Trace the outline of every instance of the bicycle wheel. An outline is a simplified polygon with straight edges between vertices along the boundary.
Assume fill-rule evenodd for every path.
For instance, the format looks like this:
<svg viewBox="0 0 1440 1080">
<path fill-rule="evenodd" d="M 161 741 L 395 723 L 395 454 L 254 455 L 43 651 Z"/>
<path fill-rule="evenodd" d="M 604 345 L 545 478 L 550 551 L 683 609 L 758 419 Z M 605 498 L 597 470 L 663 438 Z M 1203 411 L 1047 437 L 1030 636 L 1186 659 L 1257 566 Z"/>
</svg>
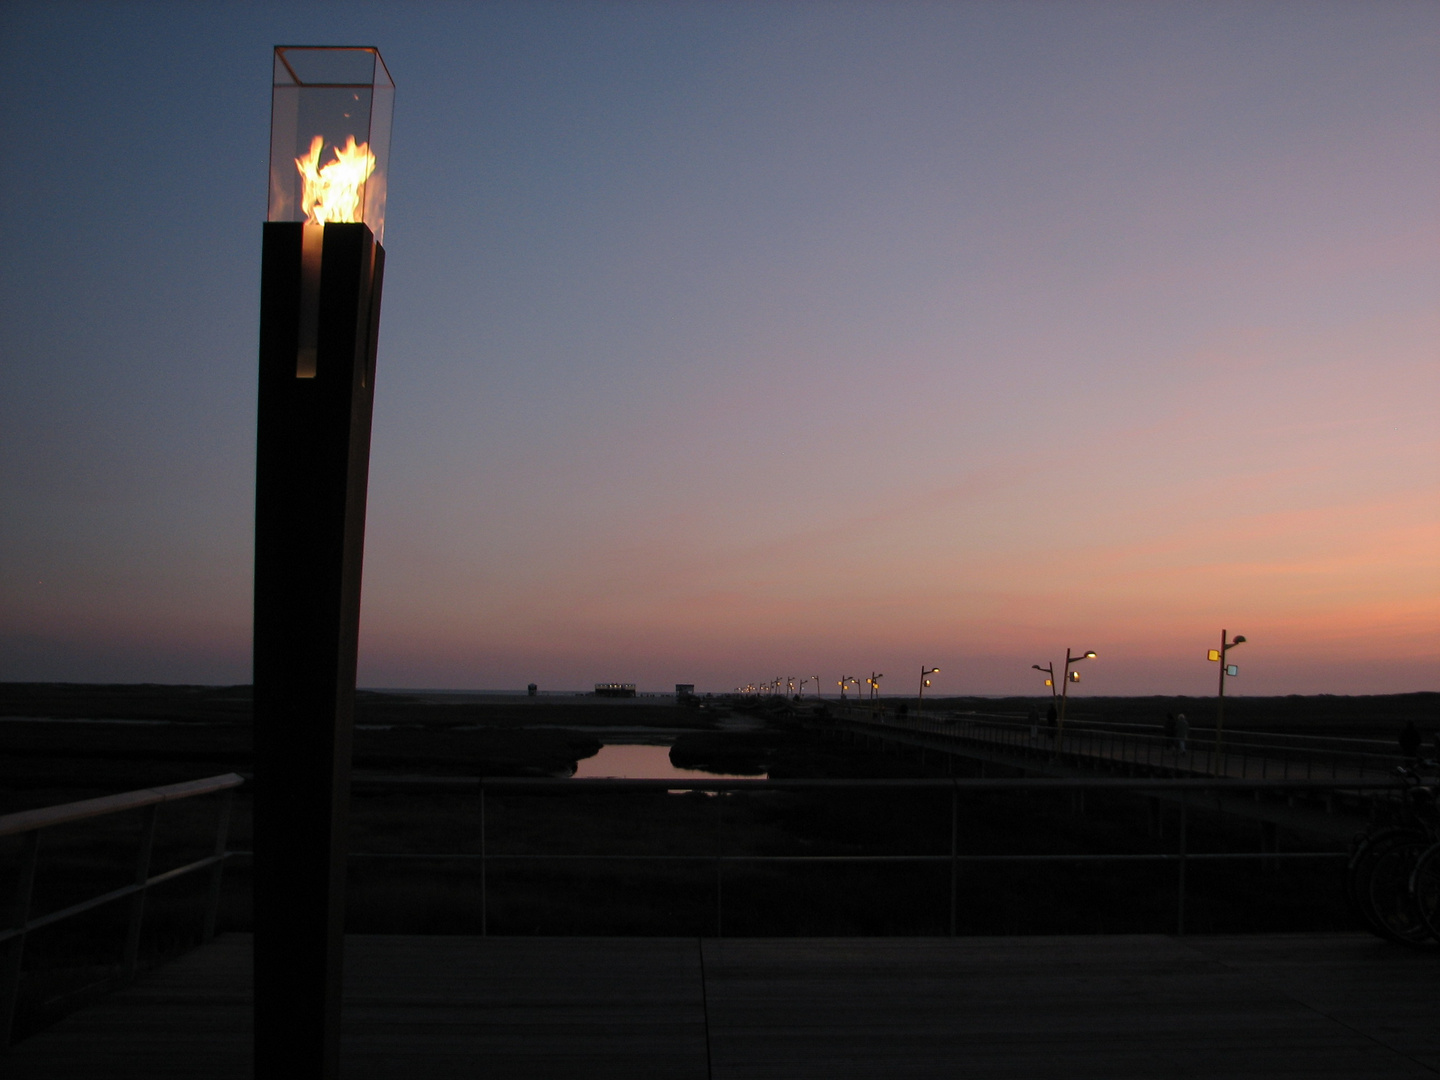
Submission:
<svg viewBox="0 0 1440 1080">
<path fill-rule="evenodd" d="M 1410 881 L 1419 859 L 1430 847 L 1428 840 L 1406 840 L 1388 845 L 1376 855 L 1370 866 L 1367 897 L 1374 924 L 1383 937 L 1410 946 L 1422 946 L 1435 941 L 1410 888 Z"/>
<path fill-rule="evenodd" d="M 1412 873 L 1409 888 L 1420 916 L 1433 938 L 1440 942 L 1440 842 L 1432 845 L 1420 856 Z"/>
<path fill-rule="evenodd" d="M 1372 834 L 1361 836 L 1348 862 L 1345 885 L 1347 902 L 1354 916 L 1379 936 L 1388 937 L 1375 917 L 1369 902 L 1369 883 L 1371 871 L 1376 858 L 1394 844 L 1402 842 L 1422 842 L 1425 838 L 1424 834 L 1415 829 L 1402 826 L 1390 826 Z"/>
</svg>

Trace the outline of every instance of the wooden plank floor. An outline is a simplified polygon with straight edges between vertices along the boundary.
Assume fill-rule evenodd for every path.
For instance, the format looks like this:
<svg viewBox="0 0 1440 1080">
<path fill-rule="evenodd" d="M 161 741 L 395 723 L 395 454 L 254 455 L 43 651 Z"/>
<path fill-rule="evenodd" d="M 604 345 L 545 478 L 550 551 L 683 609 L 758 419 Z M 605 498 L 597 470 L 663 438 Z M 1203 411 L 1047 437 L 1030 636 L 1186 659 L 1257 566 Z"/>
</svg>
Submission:
<svg viewBox="0 0 1440 1080">
<path fill-rule="evenodd" d="M 1164 936 L 930 939 L 657 939 L 357 937 L 348 938 L 343 1072 L 347 1080 L 544 1077 L 725 1078 L 1171 1078 L 1408 1078 L 1440 1075 L 1440 955 L 1405 952 L 1362 934 L 1168 938 Z M 0 1063 L 0 1076 L 26 1078 L 250 1078 L 249 938 L 229 934 L 16 1047 Z"/>
</svg>

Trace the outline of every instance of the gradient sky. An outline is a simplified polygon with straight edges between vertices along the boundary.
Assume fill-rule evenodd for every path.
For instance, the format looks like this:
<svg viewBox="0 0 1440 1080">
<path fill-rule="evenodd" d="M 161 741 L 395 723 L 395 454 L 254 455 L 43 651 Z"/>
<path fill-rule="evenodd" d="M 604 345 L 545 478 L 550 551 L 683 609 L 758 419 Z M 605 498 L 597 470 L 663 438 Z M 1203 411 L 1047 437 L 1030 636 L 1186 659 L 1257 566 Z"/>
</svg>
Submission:
<svg viewBox="0 0 1440 1080">
<path fill-rule="evenodd" d="M 0 679 L 248 681 L 260 233 L 266 202 L 271 47 L 277 43 L 377 44 L 397 84 L 361 634 L 362 686 L 582 688 L 600 679 L 719 689 L 781 675 L 887 674 L 884 690 L 911 690 L 924 663 L 941 693 L 1043 693 L 1029 665 L 1092 648 L 1081 693 L 1211 693 L 1216 669 L 1203 658 L 1223 627 L 1247 635 L 1236 693 L 1396 692 L 1440 687 L 1440 5 L 1433 3 L 1071 3 L 5 4 L 0 18 Z"/>
</svg>

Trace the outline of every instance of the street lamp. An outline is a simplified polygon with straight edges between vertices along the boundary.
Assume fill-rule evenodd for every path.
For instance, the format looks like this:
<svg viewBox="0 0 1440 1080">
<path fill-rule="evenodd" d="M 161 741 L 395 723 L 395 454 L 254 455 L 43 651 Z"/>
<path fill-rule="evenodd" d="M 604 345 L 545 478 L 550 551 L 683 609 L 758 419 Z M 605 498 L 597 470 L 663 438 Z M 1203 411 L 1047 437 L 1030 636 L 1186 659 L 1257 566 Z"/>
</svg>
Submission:
<svg viewBox="0 0 1440 1080">
<path fill-rule="evenodd" d="M 1088 650 L 1078 655 L 1073 655 L 1067 647 L 1063 679 L 1064 686 L 1061 693 L 1060 705 L 1057 729 L 1057 754 L 1063 745 L 1063 727 L 1065 719 L 1068 694 L 1068 686 L 1070 682 L 1080 682 L 1080 677 L 1078 671 L 1070 671 L 1072 665 L 1087 659 L 1095 658 L 1097 654 L 1093 651 Z"/>
<path fill-rule="evenodd" d="M 1037 664 L 1032 664 L 1032 668 L 1047 675 L 1045 685 L 1052 690 L 1052 704 L 1057 704 L 1057 691 L 1055 683 L 1052 661 L 1050 665 L 1043 667 Z"/>
<path fill-rule="evenodd" d="M 939 672 L 940 668 L 927 669 L 922 665 L 919 695 L 917 699 L 917 718 L 923 709 L 923 693 L 925 688 L 929 687 L 931 683 L 927 676 Z"/>
<path fill-rule="evenodd" d="M 1238 676 L 1238 666 L 1227 664 L 1226 659 L 1229 650 L 1245 642 L 1246 638 L 1242 635 L 1237 635 L 1232 639 L 1227 641 L 1227 631 L 1222 628 L 1221 641 L 1221 648 L 1208 650 L 1207 659 L 1220 665 L 1216 723 L 1214 772 L 1218 775 L 1220 755 L 1223 744 L 1223 726 L 1225 681 L 1227 676 Z"/>
</svg>

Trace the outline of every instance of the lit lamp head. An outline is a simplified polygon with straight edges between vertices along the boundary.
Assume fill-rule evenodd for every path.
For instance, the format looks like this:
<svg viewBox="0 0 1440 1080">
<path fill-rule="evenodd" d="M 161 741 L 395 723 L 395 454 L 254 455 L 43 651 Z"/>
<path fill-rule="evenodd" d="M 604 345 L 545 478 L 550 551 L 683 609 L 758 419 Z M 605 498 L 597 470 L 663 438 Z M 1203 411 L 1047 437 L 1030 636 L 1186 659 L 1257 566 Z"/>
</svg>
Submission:
<svg viewBox="0 0 1440 1080">
<path fill-rule="evenodd" d="M 365 223 L 378 243 L 383 243 L 394 85 L 377 49 L 366 47 L 278 47 L 274 56 L 268 221 L 315 224 Z"/>
</svg>

